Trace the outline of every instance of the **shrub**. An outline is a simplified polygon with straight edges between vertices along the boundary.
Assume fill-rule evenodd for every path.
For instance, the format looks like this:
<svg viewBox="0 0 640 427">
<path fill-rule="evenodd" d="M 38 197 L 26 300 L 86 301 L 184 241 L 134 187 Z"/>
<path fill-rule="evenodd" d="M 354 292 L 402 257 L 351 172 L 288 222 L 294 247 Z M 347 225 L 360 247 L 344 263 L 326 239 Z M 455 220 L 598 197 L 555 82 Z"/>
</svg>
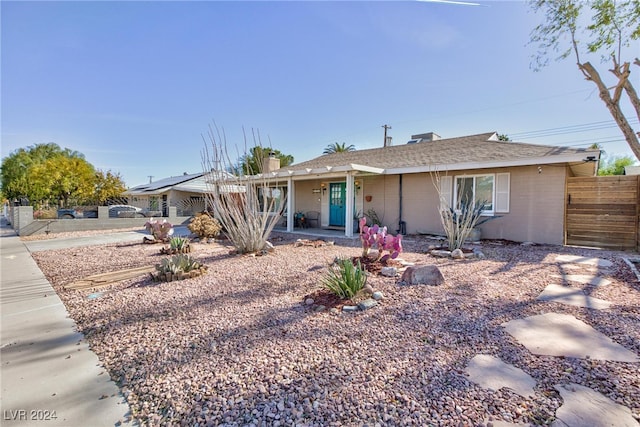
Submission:
<svg viewBox="0 0 640 427">
<path fill-rule="evenodd" d="M 330 267 L 327 276 L 322 279 L 322 286 L 335 294 L 342 299 L 351 299 L 365 286 L 367 278 L 365 271 L 361 266 L 359 259 L 355 267 L 351 259 L 337 259 Z"/>
<path fill-rule="evenodd" d="M 57 217 L 57 210 L 55 209 L 50 209 L 42 208 L 44 209 L 39 209 L 35 211 L 34 211 L 33 215 L 34 219 L 56 219 Z"/>
<path fill-rule="evenodd" d="M 378 251 L 377 260 L 384 261 L 397 258 L 402 251 L 402 235 L 393 236 L 387 233 L 387 227 L 381 227 L 376 224 L 370 227 L 366 225 L 367 221 L 367 217 L 362 217 L 359 222 L 360 238 L 363 249 L 362 257 L 368 257 L 371 249 L 375 247 Z M 385 250 L 390 253 L 382 255 Z"/>
<path fill-rule="evenodd" d="M 174 232 L 173 225 L 165 220 L 159 221 L 152 218 L 145 223 L 145 228 L 153 237 L 157 241 L 161 241 L 166 242 L 173 233 Z"/>
<path fill-rule="evenodd" d="M 207 213 L 201 213 L 192 218 L 188 226 L 189 230 L 193 233 L 197 235 L 200 239 L 213 238 L 219 235 L 221 231 L 222 227 L 218 220 L 212 217 Z"/>
<path fill-rule="evenodd" d="M 365 214 L 365 216 L 367 219 L 367 225 L 371 226 L 376 225 L 381 226 L 382 222 L 379 217 L 377 213 L 374 209 L 368 209 Z"/>
</svg>

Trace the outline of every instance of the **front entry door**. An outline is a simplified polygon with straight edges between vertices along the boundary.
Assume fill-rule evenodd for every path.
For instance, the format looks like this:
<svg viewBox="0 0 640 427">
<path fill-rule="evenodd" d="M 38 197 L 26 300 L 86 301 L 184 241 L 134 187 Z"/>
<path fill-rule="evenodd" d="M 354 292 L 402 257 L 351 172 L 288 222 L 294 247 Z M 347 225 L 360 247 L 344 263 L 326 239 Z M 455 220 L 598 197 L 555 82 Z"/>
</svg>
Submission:
<svg viewBox="0 0 640 427">
<path fill-rule="evenodd" d="M 329 189 L 330 193 L 329 197 L 330 205 L 329 226 L 336 226 L 345 227 L 345 212 L 346 190 L 346 183 L 330 183 L 330 187 Z"/>
</svg>

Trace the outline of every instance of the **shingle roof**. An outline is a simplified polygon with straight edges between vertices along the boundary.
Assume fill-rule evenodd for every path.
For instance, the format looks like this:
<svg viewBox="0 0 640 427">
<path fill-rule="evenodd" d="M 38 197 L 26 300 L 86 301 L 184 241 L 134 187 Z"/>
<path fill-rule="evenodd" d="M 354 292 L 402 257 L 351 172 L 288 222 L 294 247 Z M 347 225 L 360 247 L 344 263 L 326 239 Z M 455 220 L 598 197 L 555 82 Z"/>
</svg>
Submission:
<svg viewBox="0 0 640 427">
<path fill-rule="evenodd" d="M 548 163 L 552 163 L 554 156 L 568 155 L 581 156 L 598 150 L 580 149 L 563 147 L 539 145 L 506 141 L 495 140 L 495 132 L 424 142 L 361 150 L 323 155 L 311 160 L 288 166 L 280 170 L 291 170 L 314 169 L 328 166 L 338 166 L 352 164 L 358 164 L 387 170 L 444 165 L 448 165 L 469 163 L 477 166 L 480 163 L 507 161 L 525 161 L 529 159 L 548 158 Z M 567 160 L 557 159 L 560 163 Z"/>
</svg>

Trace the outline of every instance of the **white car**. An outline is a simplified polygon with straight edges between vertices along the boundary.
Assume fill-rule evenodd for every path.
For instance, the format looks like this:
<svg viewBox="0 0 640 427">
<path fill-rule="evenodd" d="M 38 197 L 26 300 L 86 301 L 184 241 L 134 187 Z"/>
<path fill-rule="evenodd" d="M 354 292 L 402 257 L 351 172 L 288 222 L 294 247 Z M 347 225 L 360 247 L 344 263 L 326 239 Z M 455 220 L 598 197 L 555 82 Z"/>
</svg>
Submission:
<svg viewBox="0 0 640 427">
<path fill-rule="evenodd" d="M 109 208 L 109 218 L 131 218 L 138 217 L 136 218 L 146 217 L 142 209 L 134 206 L 128 205 L 110 205 Z"/>
</svg>

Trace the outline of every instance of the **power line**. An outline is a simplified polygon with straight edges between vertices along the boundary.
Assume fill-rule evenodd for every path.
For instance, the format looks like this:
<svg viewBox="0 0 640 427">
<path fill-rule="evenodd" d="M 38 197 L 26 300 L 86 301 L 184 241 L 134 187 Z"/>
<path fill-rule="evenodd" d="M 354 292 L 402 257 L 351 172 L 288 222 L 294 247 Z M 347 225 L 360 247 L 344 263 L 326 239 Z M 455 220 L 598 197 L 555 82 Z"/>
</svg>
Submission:
<svg viewBox="0 0 640 427">
<path fill-rule="evenodd" d="M 510 138 L 516 138 L 520 139 L 525 138 L 529 139 L 574 133 L 578 133 L 612 128 L 618 127 L 614 121 L 608 120 L 610 121 L 605 121 L 583 124 L 566 126 L 532 131 L 522 132 L 510 134 Z M 632 118 L 628 123 L 632 125 L 638 124 L 640 121 Z"/>
</svg>

